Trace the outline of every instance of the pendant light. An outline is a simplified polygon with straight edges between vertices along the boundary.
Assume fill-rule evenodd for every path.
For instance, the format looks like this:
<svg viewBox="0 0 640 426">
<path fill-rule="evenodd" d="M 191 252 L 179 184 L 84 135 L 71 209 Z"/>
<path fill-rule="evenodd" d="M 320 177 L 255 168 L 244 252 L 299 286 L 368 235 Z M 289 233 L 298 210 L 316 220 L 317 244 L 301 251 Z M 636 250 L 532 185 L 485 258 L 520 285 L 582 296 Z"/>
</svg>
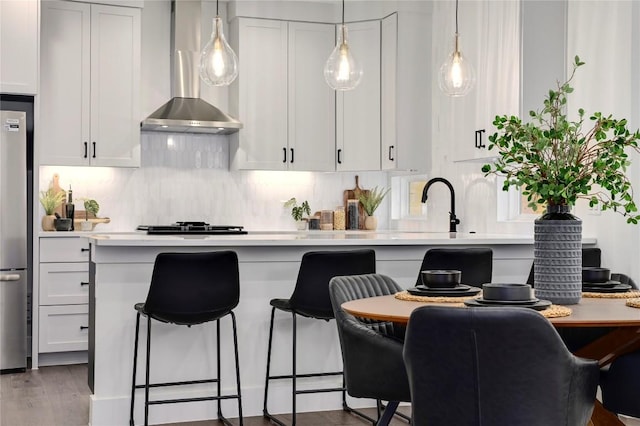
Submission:
<svg viewBox="0 0 640 426">
<path fill-rule="evenodd" d="M 342 21 L 338 35 L 338 39 L 336 45 L 326 63 L 324 69 L 324 74 L 326 82 L 333 90 L 346 91 L 354 89 L 360 83 L 363 73 L 361 64 L 356 61 L 352 54 L 348 44 L 347 35 L 347 28 L 344 23 L 344 0 L 342 0 Z"/>
<path fill-rule="evenodd" d="M 227 86 L 233 82 L 238 74 L 238 60 L 236 55 L 227 42 L 223 33 L 223 24 L 218 9 L 218 0 L 216 0 L 216 16 L 213 21 L 213 27 L 211 37 L 209 41 L 201 53 L 200 66 L 200 78 L 207 84 L 211 86 Z"/>
<path fill-rule="evenodd" d="M 438 79 L 440 89 L 446 94 L 453 97 L 458 97 L 466 95 L 473 87 L 475 83 L 475 73 L 471 63 L 466 60 L 459 48 L 458 17 L 458 0 L 456 0 L 455 19 L 455 39 L 454 50 L 440 68 Z"/>
</svg>

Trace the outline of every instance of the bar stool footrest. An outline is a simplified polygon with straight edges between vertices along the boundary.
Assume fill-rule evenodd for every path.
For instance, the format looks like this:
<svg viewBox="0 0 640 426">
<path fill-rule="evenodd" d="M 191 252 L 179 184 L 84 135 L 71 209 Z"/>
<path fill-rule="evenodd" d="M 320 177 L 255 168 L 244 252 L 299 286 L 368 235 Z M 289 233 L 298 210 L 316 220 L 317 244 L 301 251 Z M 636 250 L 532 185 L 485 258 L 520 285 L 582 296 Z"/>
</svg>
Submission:
<svg viewBox="0 0 640 426">
<path fill-rule="evenodd" d="M 200 384 L 211 383 L 217 383 L 220 379 L 203 379 L 205 380 L 184 381 L 159 383 L 149 384 L 149 388 L 156 387 L 181 386 L 186 385 Z M 134 386 L 137 389 L 144 389 L 146 385 L 143 384 Z"/>
<path fill-rule="evenodd" d="M 237 395 L 224 395 L 220 396 L 200 397 L 173 399 L 148 401 L 149 405 L 176 403 L 199 402 L 203 401 L 218 400 L 237 399 L 240 397 Z"/>
</svg>

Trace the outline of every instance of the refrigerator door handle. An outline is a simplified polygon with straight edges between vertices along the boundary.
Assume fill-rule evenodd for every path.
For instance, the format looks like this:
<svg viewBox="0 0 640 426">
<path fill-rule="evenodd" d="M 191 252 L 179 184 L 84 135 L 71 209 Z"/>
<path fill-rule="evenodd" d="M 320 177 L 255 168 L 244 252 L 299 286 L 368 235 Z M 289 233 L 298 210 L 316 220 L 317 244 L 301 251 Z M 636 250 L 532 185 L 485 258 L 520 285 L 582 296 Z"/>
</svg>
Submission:
<svg viewBox="0 0 640 426">
<path fill-rule="evenodd" d="M 0 275 L 0 281 L 17 281 L 21 278 L 19 274 L 3 274 L 5 275 Z"/>
</svg>

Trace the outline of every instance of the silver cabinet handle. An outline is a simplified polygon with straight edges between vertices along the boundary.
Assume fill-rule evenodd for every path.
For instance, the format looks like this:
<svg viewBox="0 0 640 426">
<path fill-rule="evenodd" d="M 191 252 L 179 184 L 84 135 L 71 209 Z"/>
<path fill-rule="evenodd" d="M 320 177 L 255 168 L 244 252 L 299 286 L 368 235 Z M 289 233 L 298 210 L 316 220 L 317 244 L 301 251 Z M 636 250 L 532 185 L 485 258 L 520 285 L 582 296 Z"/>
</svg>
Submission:
<svg viewBox="0 0 640 426">
<path fill-rule="evenodd" d="M 6 274 L 4 275 L 0 275 L 0 281 L 17 281 L 20 279 L 20 275 L 18 274 Z"/>
</svg>

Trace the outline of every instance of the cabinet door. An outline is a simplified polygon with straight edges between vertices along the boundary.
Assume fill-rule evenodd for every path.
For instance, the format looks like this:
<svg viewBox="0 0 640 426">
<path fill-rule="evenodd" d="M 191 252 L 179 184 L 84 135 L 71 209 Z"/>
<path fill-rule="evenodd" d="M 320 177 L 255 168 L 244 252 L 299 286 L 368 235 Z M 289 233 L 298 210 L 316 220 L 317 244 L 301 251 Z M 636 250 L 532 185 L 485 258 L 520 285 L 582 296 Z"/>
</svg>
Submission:
<svg viewBox="0 0 640 426">
<path fill-rule="evenodd" d="M 488 146 L 488 136 L 496 131 L 493 122 L 497 115 L 518 115 L 520 100 L 520 47 L 521 43 L 520 18 L 520 2 L 512 1 L 488 1 L 482 30 L 483 36 L 483 43 L 481 55 L 481 83 L 478 87 L 478 102 L 476 110 L 476 128 L 485 130 L 483 137 L 484 144 Z M 476 155 L 486 157 L 494 154 L 485 150 L 476 150 Z"/>
<path fill-rule="evenodd" d="M 520 71 L 520 2 L 506 1 L 460 2 L 460 26 L 465 36 L 461 40 L 461 48 L 468 60 L 472 60 L 476 73 L 476 87 L 464 97 L 452 99 L 453 121 L 448 123 L 454 136 L 455 160 L 462 161 L 489 159 L 493 154 L 487 148 L 489 135 L 495 131 L 493 121 L 496 115 L 517 114 L 519 103 Z"/>
<path fill-rule="evenodd" d="M 487 5 L 487 1 L 464 1 L 459 3 L 458 17 L 460 36 L 460 49 L 466 60 L 472 64 L 477 79 L 475 85 L 465 96 L 457 97 L 450 97 L 444 94 L 438 89 L 445 106 L 444 111 L 448 111 L 448 116 L 440 114 L 440 125 L 443 126 L 441 135 L 444 142 L 454 147 L 454 160 L 460 161 L 476 158 L 483 149 L 476 147 L 476 135 L 485 137 L 486 142 L 486 133 L 479 132 L 476 114 L 478 102 L 483 81 L 486 77 L 483 70 L 483 35 L 482 28 L 483 22 L 486 17 L 485 10 Z M 448 30 L 444 35 L 443 50 L 434 66 L 438 69 L 454 49 L 455 20 L 455 7 L 453 3 L 445 6 L 445 14 L 441 17 L 447 24 Z M 481 145 L 479 138 L 477 145 Z"/>
<path fill-rule="evenodd" d="M 87 261 L 80 263 L 41 263 L 40 268 L 39 287 L 40 305 L 79 304 L 87 304 L 89 291 L 89 266 Z"/>
<path fill-rule="evenodd" d="M 391 170 L 396 169 L 398 148 L 397 137 L 397 124 L 396 115 L 397 107 L 396 103 L 397 99 L 396 83 L 397 75 L 398 53 L 398 18 L 397 13 L 382 19 L 381 30 L 381 52 L 382 56 L 381 67 L 381 103 L 382 107 L 381 128 L 381 166 L 382 170 Z"/>
<path fill-rule="evenodd" d="M 239 74 L 231 89 L 237 100 L 237 111 L 233 111 L 245 125 L 242 130 L 232 136 L 232 167 L 238 169 L 287 170 L 290 156 L 287 141 L 287 47 L 288 43 L 286 22 L 246 18 L 238 18 L 232 25 L 232 31 L 236 39 L 235 47 L 239 57 Z"/>
<path fill-rule="evenodd" d="M 89 165 L 88 153 L 90 130 L 90 5 L 74 2 L 46 1 L 41 3 L 42 7 L 41 26 L 40 121 L 40 163 L 55 165 Z"/>
<path fill-rule="evenodd" d="M 40 316 L 39 323 L 39 353 L 74 351 L 88 350 L 88 304 L 83 305 L 72 305 L 40 306 L 39 311 Z"/>
<path fill-rule="evenodd" d="M 37 94 L 37 77 L 38 63 L 37 59 L 38 39 L 38 0 L 1 0 L 0 6 L 0 92 L 4 93 L 25 94 Z"/>
<path fill-rule="evenodd" d="M 380 52 L 381 34 L 380 21 L 370 21 L 348 24 L 348 42 L 355 59 L 362 62 L 363 68 L 363 76 L 359 86 L 353 90 L 337 93 L 337 106 L 336 115 L 338 160 L 337 165 L 337 171 L 380 170 L 380 144 L 381 138 L 380 119 L 381 115 L 380 108 Z"/>
<path fill-rule="evenodd" d="M 91 5 L 91 130 L 90 161 L 92 165 L 103 166 L 140 166 L 140 88 L 141 34 L 140 9 L 132 8 Z"/>
<path fill-rule="evenodd" d="M 431 113 L 432 89 L 429 76 L 436 75 L 432 65 L 431 55 L 416 53 L 424 51 L 424 46 L 431 46 L 431 30 L 425 30 L 424 22 L 431 22 L 431 14 L 426 12 L 410 11 L 399 11 L 382 19 L 381 64 L 381 170 L 427 171 L 429 167 L 431 140 Z"/>
<path fill-rule="evenodd" d="M 324 65 L 334 46 L 334 25 L 296 22 L 290 22 L 288 34 L 289 45 L 288 52 L 288 124 L 289 170 L 324 171 L 335 171 L 335 93 L 325 82 L 323 72 Z"/>
</svg>

